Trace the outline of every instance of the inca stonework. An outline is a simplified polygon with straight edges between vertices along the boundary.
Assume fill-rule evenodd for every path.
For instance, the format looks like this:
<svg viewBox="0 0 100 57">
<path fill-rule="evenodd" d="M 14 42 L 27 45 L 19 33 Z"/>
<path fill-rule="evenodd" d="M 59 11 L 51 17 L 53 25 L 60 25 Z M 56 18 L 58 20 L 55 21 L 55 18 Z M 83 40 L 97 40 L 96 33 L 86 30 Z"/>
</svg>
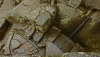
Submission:
<svg viewBox="0 0 100 57">
<path fill-rule="evenodd" d="M 100 51 L 100 30 L 100 16 L 99 18 L 100 12 L 99 13 L 100 7 L 100 1 L 98 0 L 0 0 L 0 56 L 4 57 L 6 56 L 11 57 L 9 56 L 22 57 L 20 56 L 29 57 L 50 57 L 48 56 L 56 57 L 54 56 L 61 57 L 67 57 L 65 56 L 72 57 L 82 56 L 86 57 L 91 56 L 95 57 L 95 56 L 99 57 Z M 90 53 L 85 53 L 87 52 L 92 52 Z"/>
</svg>

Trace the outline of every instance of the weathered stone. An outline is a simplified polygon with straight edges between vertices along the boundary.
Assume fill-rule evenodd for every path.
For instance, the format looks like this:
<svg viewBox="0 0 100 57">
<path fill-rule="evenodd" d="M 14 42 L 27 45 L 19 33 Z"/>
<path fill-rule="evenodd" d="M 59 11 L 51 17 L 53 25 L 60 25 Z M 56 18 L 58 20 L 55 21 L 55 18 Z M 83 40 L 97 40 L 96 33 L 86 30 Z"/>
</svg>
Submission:
<svg viewBox="0 0 100 57">
<path fill-rule="evenodd" d="M 48 14 L 50 13 L 45 12 L 43 13 L 42 13 L 35 19 L 37 20 L 35 20 L 37 25 L 41 26 L 45 25 L 43 24 L 46 23 L 48 20 L 49 19 L 52 17 Z M 42 19 L 42 20 L 41 21 L 41 19 Z"/>
<path fill-rule="evenodd" d="M 68 4 L 67 5 L 72 7 L 75 8 L 79 7 L 82 1 L 83 0 L 68 0 Z"/>
<path fill-rule="evenodd" d="M 35 55 L 38 57 L 40 56 L 41 57 L 45 57 L 45 50 L 42 50 L 34 54 Z"/>
<path fill-rule="evenodd" d="M 48 41 L 46 44 L 46 55 L 58 55 L 63 53 L 57 46 L 52 43 Z"/>
<path fill-rule="evenodd" d="M 20 35 L 15 33 L 13 39 L 17 40 L 22 44 L 26 42 L 26 40 Z"/>
<path fill-rule="evenodd" d="M 35 26 L 22 24 L 13 24 L 12 29 L 17 33 L 23 36 L 23 37 L 28 39 L 32 37 L 32 36 L 35 31 Z"/>
<path fill-rule="evenodd" d="M 60 57 L 99 57 L 100 55 L 98 53 L 88 52 L 72 52 L 70 53 L 66 53 L 62 54 L 62 56 Z"/>
<path fill-rule="evenodd" d="M 76 20 L 76 18 L 81 17 L 83 13 L 81 10 L 70 7 L 66 6 L 66 4 L 60 3 L 57 4 L 59 10 L 58 13 L 58 14 L 60 21 L 60 27 L 64 28 L 62 29 L 66 28 L 67 24 L 70 24 L 71 22 L 73 23 L 76 22 L 71 20 Z"/>
<path fill-rule="evenodd" d="M 66 36 L 62 34 L 60 34 L 54 42 L 55 45 L 60 49 L 61 49 L 62 52 L 69 52 L 72 48 L 74 46 L 74 42 Z"/>
<path fill-rule="evenodd" d="M 21 54 L 25 53 L 25 49 L 23 48 L 19 48 L 18 51 L 19 54 Z"/>
<path fill-rule="evenodd" d="M 13 7 L 13 4 L 11 0 L 1 0 L 0 1 L 2 1 L 0 7 L 0 17 L 4 17 L 8 14 L 11 9 L 13 9 L 14 5 Z"/>
<path fill-rule="evenodd" d="M 31 52 L 36 51 L 37 52 L 38 50 L 32 45 L 29 42 L 24 43 L 20 48 L 24 48 L 26 51 L 25 51 L 25 54 L 30 54 Z M 37 50 L 37 51 L 36 51 Z"/>
<path fill-rule="evenodd" d="M 39 1 L 38 0 L 25 0 L 20 3 L 18 6 L 15 7 L 15 8 L 10 12 L 8 16 L 9 16 L 8 19 L 10 22 L 15 22 L 16 21 L 17 22 L 25 23 L 27 21 L 31 19 L 27 17 L 27 14 L 29 14 L 31 11 L 37 10 L 38 7 L 39 7 Z M 32 5 L 29 5 L 27 6 L 25 4 L 28 3 L 29 1 L 32 1 L 33 3 Z M 34 21 L 34 18 L 31 21 Z M 36 12 L 33 13 L 37 14 Z M 9 18 L 12 18 L 12 19 L 9 19 Z M 34 2 L 33 1 L 34 1 Z"/>
<path fill-rule="evenodd" d="M 35 25 L 36 29 L 42 32 L 48 31 L 47 30 L 51 25 L 55 19 L 56 18 L 54 18 L 56 14 L 56 10 L 55 7 L 49 4 L 42 4 L 38 1 L 40 0 L 25 0 L 23 1 L 15 8 L 11 11 L 7 17 L 9 18 L 7 18 L 10 22 L 14 23 L 13 22 L 15 23 L 16 22 L 20 23 L 18 22 L 23 23 L 31 23 Z"/>
<path fill-rule="evenodd" d="M 34 35 L 33 36 L 34 41 L 38 42 L 43 36 L 43 33 L 39 32 L 36 31 Z"/>
<path fill-rule="evenodd" d="M 58 13 L 60 17 L 60 18 L 65 18 L 66 17 L 71 18 L 75 18 L 81 15 L 82 15 L 83 12 L 78 9 L 76 9 L 69 7 L 62 3 L 58 3 L 57 5 L 59 8 L 59 13 Z M 61 15 L 62 16 L 60 16 L 60 15 Z"/>
<path fill-rule="evenodd" d="M 2 52 L 4 51 L 3 55 L 4 54 L 6 55 L 10 54 L 10 47 L 11 41 L 13 38 L 13 34 L 15 33 L 11 32 L 9 36 L 5 46 L 3 47 Z"/>
<path fill-rule="evenodd" d="M 32 37 L 32 36 L 35 31 L 35 27 L 30 25 L 29 25 L 27 29 L 25 30 L 25 34 L 27 37 L 28 38 Z"/>
<path fill-rule="evenodd" d="M 20 46 L 21 44 L 19 41 L 15 40 L 11 40 L 11 45 L 12 51 Z"/>
<path fill-rule="evenodd" d="M 85 6 L 90 9 L 93 9 L 100 10 L 100 0 L 86 0 L 85 2 Z"/>
<path fill-rule="evenodd" d="M 85 50 L 77 43 L 76 42 L 73 48 L 72 48 L 70 52 L 83 52 Z"/>
</svg>

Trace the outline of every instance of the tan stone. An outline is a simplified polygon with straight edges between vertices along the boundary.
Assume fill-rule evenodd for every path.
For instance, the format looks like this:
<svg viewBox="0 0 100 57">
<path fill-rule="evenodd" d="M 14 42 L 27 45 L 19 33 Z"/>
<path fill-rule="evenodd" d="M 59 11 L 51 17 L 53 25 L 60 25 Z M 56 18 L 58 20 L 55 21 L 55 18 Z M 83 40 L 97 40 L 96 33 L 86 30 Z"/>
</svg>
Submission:
<svg viewBox="0 0 100 57">
<path fill-rule="evenodd" d="M 85 2 L 85 6 L 90 9 L 93 9 L 100 10 L 100 0 L 86 0 Z"/>
</svg>

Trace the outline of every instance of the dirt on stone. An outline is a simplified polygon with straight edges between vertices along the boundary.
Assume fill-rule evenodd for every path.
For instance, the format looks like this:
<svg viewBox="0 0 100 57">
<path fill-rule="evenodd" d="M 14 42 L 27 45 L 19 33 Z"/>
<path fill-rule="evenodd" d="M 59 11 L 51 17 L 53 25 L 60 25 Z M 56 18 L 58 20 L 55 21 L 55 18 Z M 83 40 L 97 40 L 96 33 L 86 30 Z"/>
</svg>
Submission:
<svg viewBox="0 0 100 57">
<path fill-rule="evenodd" d="M 100 30 L 99 24 L 100 26 L 100 16 L 99 18 L 100 12 L 100 1 L 98 0 L 0 0 L 0 57 L 2 56 L 3 57 L 7 56 L 10 57 L 12 56 L 19 57 L 23 56 L 28 57 L 50 57 L 48 56 L 57 57 L 67 57 L 65 56 L 72 57 L 79 56 L 77 57 L 83 56 L 85 57 L 90 56 L 94 57 L 96 56 L 100 56 L 100 32 L 99 28 Z M 90 52 L 92 53 L 87 53 Z"/>
</svg>

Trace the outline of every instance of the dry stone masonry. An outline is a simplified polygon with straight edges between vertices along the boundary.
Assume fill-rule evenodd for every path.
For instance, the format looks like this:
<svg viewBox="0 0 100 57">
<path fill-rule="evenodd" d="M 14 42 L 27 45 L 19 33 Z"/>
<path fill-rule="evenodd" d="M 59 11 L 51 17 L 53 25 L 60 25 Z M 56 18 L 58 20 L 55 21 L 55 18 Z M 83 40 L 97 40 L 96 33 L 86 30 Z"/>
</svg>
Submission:
<svg viewBox="0 0 100 57">
<path fill-rule="evenodd" d="M 69 57 L 77 57 L 85 56 L 83 57 L 90 56 L 94 56 L 92 57 L 99 56 L 100 52 L 100 16 L 99 18 L 100 12 L 99 13 L 100 7 L 100 1 L 98 0 L 0 0 L 0 57 L 9 56 L 7 57 L 13 56 L 18 57 L 22 56 L 29 57 L 47 57 L 51 56 L 64 57 L 68 56 Z M 75 32 L 76 32 L 71 38 L 70 36 Z M 93 53 L 85 53 L 87 52 L 95 52 Z M 97 52 L 98 54 L 96 54 Z M 81 29 L 78 29 L 79 28 Z"/>
</svg>

